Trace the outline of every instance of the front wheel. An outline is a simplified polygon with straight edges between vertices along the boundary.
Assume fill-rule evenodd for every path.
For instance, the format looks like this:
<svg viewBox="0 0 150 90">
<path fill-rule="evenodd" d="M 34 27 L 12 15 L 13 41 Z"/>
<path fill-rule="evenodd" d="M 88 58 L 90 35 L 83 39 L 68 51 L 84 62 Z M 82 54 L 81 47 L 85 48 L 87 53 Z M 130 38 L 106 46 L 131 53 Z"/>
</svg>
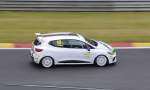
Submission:
<svg viewBox="0 0 150 90">
<path fill-rule="evenodd" d="M 103 55 L 99 55 L 95 60 L 95 64 L 98 66 L 102 66 L 100 67 L 106 66 L 108 61 L 107 57 Z"/>
<path fill-rule="evenodd" d="M 50 57 L 44 57 L 41 62 L 41 64 L 44 68 L 48 68 L 52 67 L 54 63 L 52 58 Z"/>
</svg>

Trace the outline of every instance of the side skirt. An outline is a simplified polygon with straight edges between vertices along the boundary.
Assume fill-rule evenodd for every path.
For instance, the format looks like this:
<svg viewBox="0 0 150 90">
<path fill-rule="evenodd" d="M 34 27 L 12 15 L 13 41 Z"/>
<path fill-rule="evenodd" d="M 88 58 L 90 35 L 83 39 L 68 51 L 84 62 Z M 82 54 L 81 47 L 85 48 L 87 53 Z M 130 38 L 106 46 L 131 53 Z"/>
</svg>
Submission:
<svg viewBox="0 0 150 90">
<path fill-rule="evenodd" d="M 91 62 L 78 60 L 66 60 L 64 61 L 60 61 L 56 64 L 93 64 Z"/>
</svg>

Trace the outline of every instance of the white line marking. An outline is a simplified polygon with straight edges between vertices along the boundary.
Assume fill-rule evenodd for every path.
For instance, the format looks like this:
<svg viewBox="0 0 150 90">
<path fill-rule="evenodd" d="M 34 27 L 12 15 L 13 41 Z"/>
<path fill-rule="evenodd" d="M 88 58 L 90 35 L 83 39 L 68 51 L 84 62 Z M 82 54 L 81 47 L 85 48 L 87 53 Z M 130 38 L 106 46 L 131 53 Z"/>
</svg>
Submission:
<svg viewBox="0 0 150 90">
<path fill-rule="evenodd" d="M 113 47 L 116 49 L 150 49 L 150 47 Z"/>
<path fill-rule="evenodd" d="M 31 85 L 33 84 L 29 85 L 25 85 L 15 84 L 7 84 L 10 86 L 18 86 L 29 87 L 33 87 L 46 88 L 52 88 L 65 89 L 70 89 L 83 90 L 114 90 L 112 89 L 103 89 L 93 88 L 89 88 L 75 87 L 64 87 L 66 86 L 62 87 L 58 86 L 44 85 Z"/>
</svg>

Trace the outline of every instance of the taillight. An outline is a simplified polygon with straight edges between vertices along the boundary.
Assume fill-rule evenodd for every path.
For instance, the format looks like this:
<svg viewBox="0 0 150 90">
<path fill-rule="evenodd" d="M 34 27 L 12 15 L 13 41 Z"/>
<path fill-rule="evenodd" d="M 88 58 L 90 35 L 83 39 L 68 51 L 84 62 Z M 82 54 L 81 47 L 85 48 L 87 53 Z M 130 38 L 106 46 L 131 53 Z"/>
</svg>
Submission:
<svg viewBox="0 0 150 90">
<path fill-rule="evenodd" d="M 44 49 L 35 48 L 35 51 L 38 52 L 42 52 L 43 50 Z"/>
</svg>

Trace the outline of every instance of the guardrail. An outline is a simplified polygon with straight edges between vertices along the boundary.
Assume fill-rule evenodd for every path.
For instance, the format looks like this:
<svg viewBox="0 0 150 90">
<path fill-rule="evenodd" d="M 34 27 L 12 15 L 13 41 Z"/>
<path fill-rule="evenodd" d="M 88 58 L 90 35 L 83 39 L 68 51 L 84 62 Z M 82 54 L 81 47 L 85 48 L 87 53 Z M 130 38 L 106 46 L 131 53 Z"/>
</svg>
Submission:
<svg viewBox="0 0 150 90">
<path fill-rule="evenodd" d="M 0 10 L 2 11 L 6 11 L 10 10 L 14 11 L 150 11 L 150 0 L 1 0 L 0 3 Z"/>
</svg>

